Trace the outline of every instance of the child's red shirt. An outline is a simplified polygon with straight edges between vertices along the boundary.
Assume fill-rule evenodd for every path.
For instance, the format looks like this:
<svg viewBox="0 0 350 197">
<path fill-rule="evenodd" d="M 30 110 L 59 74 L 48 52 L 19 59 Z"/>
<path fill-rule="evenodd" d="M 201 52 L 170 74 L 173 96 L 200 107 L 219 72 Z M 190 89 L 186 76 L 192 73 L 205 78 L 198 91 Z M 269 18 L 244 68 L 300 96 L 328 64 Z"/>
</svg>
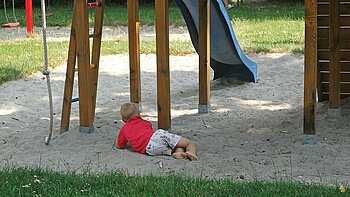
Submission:
<svg viewBox="0 0 350 197">
<path fill-rule="evenodd" d="M 150 139 L 154 132 L 153 128 L 152 130 L 152 125 L 149 121 L 145 120 L 138 116 L 133 116 L 135 117 L 130 118 L 120 130 L 117 141 L 117 144 L 119 148 L 124 148 L 127 142 L 129 143 L 134 150 L 139 152 L 141 153 L 145 153 L 147 144 L 149 143 Z"/>
</svg>

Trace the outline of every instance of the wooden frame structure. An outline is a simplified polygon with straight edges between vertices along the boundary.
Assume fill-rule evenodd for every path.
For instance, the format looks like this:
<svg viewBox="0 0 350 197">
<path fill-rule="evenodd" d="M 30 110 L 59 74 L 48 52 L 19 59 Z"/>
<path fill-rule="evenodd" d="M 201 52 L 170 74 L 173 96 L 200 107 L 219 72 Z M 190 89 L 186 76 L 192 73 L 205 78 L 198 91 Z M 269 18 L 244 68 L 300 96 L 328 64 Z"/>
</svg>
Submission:
<svg viewBox="0 0 350 197">
<path fill-rule="evenodd" d="M 72 25 L 67 64 L 67 69 L 63 102 L 61 120 L 61 126 L 60 133 L 68 131 L 69 127 L 69 122 L 72 102 L 79 101 L 80 132 L 91 133 L 94 129 L 94 124 L 99 64 L 102 30 L 103 20 L 104 0 L 99 0 L 94 3 L 89 3 L 85 0 L 75 0 L 74 3 Z M 171 122 L 170 108 L 170 79 L 169 56 L 169 4 L 168 0 L 155 0 L 156 20 L 156 40 L 157 72 L 157 96 L 158 118 L 158 127 L 164 129 L 170 129 Z M 200 43 L 199 62 L 200 81 L 199 88 L 199 112 L 205 113 L 209 112 L 210 76 L 210 1 L 206 0 L 199 0 L 199 15 L 200 17 L 199 26 L 200 31 L 199 36 Z M 130 86 L 130 101 L 137 103 L 141 106 L 141 84 L 140 61 L 140 41 L 139 10 L 139 0 L 127 0 L 128 18 L 129 52 Z M 96 7 L 94 33 L 89 36 L 88 7 Z M 72 94 L 74 78 L 74 73 L 78 69 L 79 89 L 79 98 L 72 99 Z M 89 37 L 93 37 L 92 55 L 90 63 Z M 77 59 L 77 69 L 75 67 Z"/>
<path fill-rule="evenodd" d="M 69 125 L 72 102 L 79 101 L 80 131 L 84 133 L 92 133 L 94 129 L 95 110 L 99 67 L 102 32 L 103 22 L 104 0 L 99 0 L 94 3 L 89 3 L 85 0 L 74 0 L 72 23 L 69 46 L 66 77 L 65 83 L 63 103 L 62 108 L 60 133 L 68 131 Z M 93 34 L 89 34 L 89 25 L 88 8 L 95 7 L 95 15 L 94 30 Z M 75 71 L 78 71 L 79 94 L 79 98 L 72 99 L 72 95 Z M 93 38 L 92 49 L 92 54 L 90 54 L 90 38 Z"/>
<path fill-rule="evenodd" d="M 340 114 L 340 99 L 350 96 L 350 0 L 306 0 L 305 5 L 305 35 L 304 90 L 304 124 L 303 130 L 304 134 L 316 135 L 315 126 L 315 114 L 317 97 L 319 101 L 329 99 L 330 114 L 335 116 Z M 70 47 L 71 56 L 68 60 L 68 65 L 75 65 L 75 56 L 77 56 L 79 72 L 79 83 L 82 88 L 79 89 L 80 101 L 80 123 L 81 129 L 91 131 L 93 127 L 95 112 L 100 40 L 102 32 L 102 25 L 103 7 L 98 10 L 97 15 L 99 19 L 95 31 L 97 37 L 91 63 L 86 49 L 89 49 L 87 11 L 86 0 L 75 0 L 76 13 L 73 17 L 73 23 Z M 156 22 L 157 91 L 158 128 L 168 129 L 171 127 L 170 102 L 170 80 L 169 57 L 169 33 L 168 0 L 155 0 Z M 210 109 L 210 81 L 209 77 L 210 65 L 210 0 L 199 0 L 199 109 L 199 113 L 207 113 Z M 139 0 L 127 0 L 128 14 L 129 55 L 130 79 L 130 101 L 141 104 L 140 47 L 139 4 Z M 68 115 L 62 116 L 61 132 L 68 130 L 70 108 L 64 109 Z M 72 86 L 72 77 L 67 77 L 69 88 Z M 74 67 L 70 66 L 66 73 L 74 73 Z M 65 96 L 64 102 L 70 102 L 71 95 Z M 75 20 L 81 21 L 75 24 Z"/>
<path fill-rule="evenodd" d="M 171 125 L 170 100 L 170 80 L 169 57 L 169 33 L 168 0 L 155 0 L 156 26 L 156 46 L 157 68 L 157 97 L 158 119 L 158 128 L 166 129 L 170 129 Z M 200 113 L 207 113 L 210 109 L 210 28 L 210 0 L 199 0 L 199 105 L 198 105 Z M 140 61 L 139 23 L 139 9 L 138 11 L 139 0 L 127 0 L 128 10 L 129 49 L 130 85 L 130 101 L 141 104 Z"/>
<path fill-rule="evenodd" d="M 340 99 L 350 96 L 350 0 L 309 0 L 305 2 L 305 60 L 304 64 L 305 68 L 304 73 L 304 134 L 316 134 L 315 127 L 315 121 L 316 99 L 320 101 L 329 100 L 329 116 L 335 117 L 340 116 Z"/>
</svg>

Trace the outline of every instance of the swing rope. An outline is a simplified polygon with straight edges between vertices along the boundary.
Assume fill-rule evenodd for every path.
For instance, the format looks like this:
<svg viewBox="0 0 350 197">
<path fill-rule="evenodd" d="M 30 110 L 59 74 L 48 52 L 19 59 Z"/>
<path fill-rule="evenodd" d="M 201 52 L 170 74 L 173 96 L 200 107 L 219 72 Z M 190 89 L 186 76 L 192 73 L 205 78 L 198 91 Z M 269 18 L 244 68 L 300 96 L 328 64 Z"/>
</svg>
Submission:
<svg viewBox="0 0 350 197">
<path fill-rule="evenodd" d="M 46 37 L 46 19 L 45 12 L 46 14 L 45 7 L 45 0 L 41 0 L 42 18 L 42 32 L 43 36 L 44 56 L 44 66 L 42 72 L 46 77 L 47 84 L 48 90 L 49 99 L 50 117 L 50 128 L 48 134 L 45 138 L 45 144 L 48 145 L 51 139 L 53 130 L 53 111 L 52 92 L 50 80 L 50 72 L 48 69 L 48 57 L 47 53 L 48 53 Z"/>
<path fill-rule="evenodd" d="M 6 17 L 6 22 L 9 23 L 9 19 L 8 18 L 6 4 L 6 0 L 3 0 L 4 9 L 5 19 Z"/>
<path fill-rule="evenodd" d="M 6 23 L 2 24 L 1 27 L 16 27 L 20 25 L 20 24 L 17 19 L 15 11 L 15 0 L 12 0 L 12 16 L 13 14 L 12 18 L 13 18 L 10 23 L 9 17 L 7 11 L 8 11 L 7 9 L 6 0 L 3 0 L 3 4 L 5 17 L 6 19 Z"/>
<path fill-rule="evenodd" d="M 12 0 L 12 10 L 14 19 L 16 23 L 18 22 L 17 19 L 15 12 L 15 2 L 14 1 L 16 0 Z"/>
<path fill-rule="evenodd" d="M 13 17 L 16 23 L 17 21 L 18 23 L 17 18 L 15 12 L 15 4 L 14 0 L 12 0 L 12 11 Z M 7 24 L 8 22 L 9 24 L 9 20 L 7 12 L 6 0 L 3 1 L 4 7 L 4 12 Z"/>
</svg>

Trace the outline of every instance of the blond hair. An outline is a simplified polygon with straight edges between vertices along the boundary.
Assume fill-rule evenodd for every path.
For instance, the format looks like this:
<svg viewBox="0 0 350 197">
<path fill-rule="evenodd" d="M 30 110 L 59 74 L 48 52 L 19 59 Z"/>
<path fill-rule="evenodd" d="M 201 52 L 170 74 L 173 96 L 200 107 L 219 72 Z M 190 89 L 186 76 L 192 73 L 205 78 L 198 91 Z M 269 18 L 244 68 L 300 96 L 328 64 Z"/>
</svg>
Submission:
<svg viewBox="0 0 350 197">
<path fill-rule="evenodd" d="M 133 117 L 137 115 L 139 111 L 138 110 L 138 106 L 137 104 L 132 102 L 127 102 L 129 103 L 125 103 L 121 106 L 120 111 L 120 113 L 122 117 L 122 119 L 126 121 Z"/>
</svg>

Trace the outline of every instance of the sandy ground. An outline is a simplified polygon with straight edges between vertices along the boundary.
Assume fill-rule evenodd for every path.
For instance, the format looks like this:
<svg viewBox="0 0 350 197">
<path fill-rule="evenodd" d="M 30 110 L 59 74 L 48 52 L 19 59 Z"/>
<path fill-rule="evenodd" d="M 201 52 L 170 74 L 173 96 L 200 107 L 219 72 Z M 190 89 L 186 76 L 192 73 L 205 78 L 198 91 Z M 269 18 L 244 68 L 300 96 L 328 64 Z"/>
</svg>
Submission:
<svg viewBox="0 0 350 197">
<path fill-rule="evenodd" d="M 248 56 L 258 64 L 258 83 L 245 83 L 230 79 L 211 80 L 211 112 L 207 114 L 197 114 L 198 96 L 198 56 L 195 54 L 186 56 L 171 56 L 171 82 L 172 132 L 191 139 L 197 144 L 199 161 L 189 161 L 178 160 L 165 156 L 147 156 L 128 150 L 118 150 L 113 147 L 119 128 L 123 125 L 118 110 L 121 104 L 129 100 L 128 55 L 105 56 L 101 58 L 95 126 L 96 130 L 91 134 L 79 133 L 78 103 L 73 104 L 70 130 L 63 134 L 58 134 L 59 129 L 65 72 L 65 64 L 51 71 L 54 106 L 54 133 L 50 145 L 44 145 L 44 138 L 49 130 L 49 113 L 46 81 L 41 73 L 37 73 L 21 80 L 8 82 L 0 86 L 0 166 L 14 166 L 47 167 L 57 171 L 102 172 L 113 170 L 122 170 L 131 174 L 156 175 L 180 174 L 210 178 L 227 178 L 237 180 L 273 180 L 277 179 L 320 182 L 330 184 L 349 183 L 350 173 L 350 147 L 349 116 L 350 100 L 344 100 L 342 104 L 343 115 L 336 119 L 327 117 L 328 106 L 326 102 L 318 104 L 316 122 L 318 142 L 314 145 L 302 144 L 305 137 L 302 130 L 303 120 L 303 54 L 248 54 Z M 142 115 L 157 127 L 156 92 L 156 55 L 141 55 L 142 85 Z M 74 95 L 78 92 L 75 85 Z"/>
</svg>

